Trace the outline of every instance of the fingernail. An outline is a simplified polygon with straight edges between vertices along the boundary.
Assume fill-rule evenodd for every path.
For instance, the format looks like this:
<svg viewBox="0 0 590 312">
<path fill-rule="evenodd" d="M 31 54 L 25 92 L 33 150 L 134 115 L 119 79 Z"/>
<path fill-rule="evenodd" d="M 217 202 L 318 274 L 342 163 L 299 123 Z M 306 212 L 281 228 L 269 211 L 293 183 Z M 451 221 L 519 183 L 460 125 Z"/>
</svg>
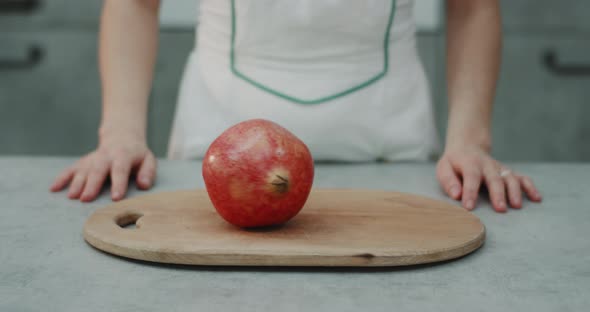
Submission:
<svg viewBox="0 0 590 312">
<path fill-rule="evenodd" d="M 498 209 L 502 211 L 504 211 L 508 208 L 506 208 L 506 203 L 504 201 L 500 201 L 498 204 Z"/>
<path fill-rule="evenodd" d="M 465 204 L 466 208 L 470 210 L 473 210 L 474 208 L 474 201 L 472 200 L 467 200 Z"/>
<path fill-rule="evenodd" d="M 120 197 L 120 193 L 118 191 L 114 191 L 112 195 L 113 199 L 119 199 Z"/>
<path fill-rule="evenodd" d="M 149 178 L 147 177 L 142 177 L 140 181 L 141 181 L 141 183 L 147 186 L 151 185 L 149 184 L 151 183 Z"/>
<path fill-rule="evenodd" d="M 523 204 L 516 199 L 513 199 L 512 201 L 514 204 L 513 208 L 519 209 L 519 207 L 520 209 L 522 205 Z"/>
<path fill-rule="evenodd" d="M 456 185 L 451 187 L 450 192 L 452 197 L 457 197 L 459 194 L 459 187 Z"/>
</svg>

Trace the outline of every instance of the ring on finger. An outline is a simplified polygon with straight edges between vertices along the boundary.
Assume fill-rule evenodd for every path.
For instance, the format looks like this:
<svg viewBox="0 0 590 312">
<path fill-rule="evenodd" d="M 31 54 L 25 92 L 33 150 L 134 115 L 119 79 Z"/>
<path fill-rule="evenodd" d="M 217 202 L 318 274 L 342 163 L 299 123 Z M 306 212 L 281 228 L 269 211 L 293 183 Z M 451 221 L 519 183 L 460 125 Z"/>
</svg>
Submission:
<svg viewBox="0 0 590 312">
<path fill-rule="evenodd" d="M 502 169 L 501 169 L 499 174 L 500 176 L 500 177 L 504 178 L 509 176 L 512 175 L 512 171 L 510 169 L 504 168 Z"/>
</svg>

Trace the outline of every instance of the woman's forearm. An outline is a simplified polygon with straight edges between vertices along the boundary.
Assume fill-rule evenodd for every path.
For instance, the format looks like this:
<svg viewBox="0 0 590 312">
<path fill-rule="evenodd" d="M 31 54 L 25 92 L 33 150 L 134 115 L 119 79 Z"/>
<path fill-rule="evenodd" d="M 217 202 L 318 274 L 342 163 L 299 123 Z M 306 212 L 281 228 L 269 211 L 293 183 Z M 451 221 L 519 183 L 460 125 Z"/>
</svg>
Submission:
<svg viewBox="0 0 590 312">
<path fill-rule="evenodd" d="M 491 136 L 490 132 L 492 109 L 500 64 L 501 46 L 501 24 L 498 0 L 447 0 L 447 79 L 449 99 L 449 117 L 447 135 L 447 146 L 475 144 L 487 150 L 491 149 Z"/>
<path fill-rule="evenodd" d="M 158 18 L 159 0 L 105 0 L 100 24 L 99 57 L 100 71 L 102 86 L 102 118 L 99 133 L 101 138 L 113 133 L 117 135 L 132 135 L 145 139 L 148 100 L 153 76 L 153 71 L 157 52 L 158 30 Z"/>
</svg>

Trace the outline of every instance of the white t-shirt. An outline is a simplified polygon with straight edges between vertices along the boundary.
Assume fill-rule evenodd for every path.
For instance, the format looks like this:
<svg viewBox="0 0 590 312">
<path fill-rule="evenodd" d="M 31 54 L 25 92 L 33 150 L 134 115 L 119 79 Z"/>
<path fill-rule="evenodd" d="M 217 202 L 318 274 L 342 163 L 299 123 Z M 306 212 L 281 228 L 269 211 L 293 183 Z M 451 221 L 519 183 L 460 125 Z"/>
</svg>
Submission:
<svg viewBox="0 0 590 312">
<path fill-rule="evenodd" d="M 428 84 L 417 54 L 412 0 L 297 0 L 202 0 L 195 49 L 189 57 L 182 82 L 169 147 L 169 157 L 173 159 L 201 158 L 212 141 L 224 130 L 235 123 L 252 118 L 269 119 L 287 128 L 307 144 L 316 160 L 369 161 L 377 159 L 394 160 L 426 160 L 439 149 Z"/>
</svg>

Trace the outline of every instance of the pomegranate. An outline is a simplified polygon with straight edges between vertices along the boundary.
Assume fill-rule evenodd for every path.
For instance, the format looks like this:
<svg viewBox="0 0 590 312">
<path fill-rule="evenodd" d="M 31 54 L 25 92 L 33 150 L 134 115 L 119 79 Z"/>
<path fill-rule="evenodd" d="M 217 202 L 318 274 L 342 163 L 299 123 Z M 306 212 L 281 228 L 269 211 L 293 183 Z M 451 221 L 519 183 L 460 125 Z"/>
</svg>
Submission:
<svg viewBox="0 0 590 312">
<path fill-rule="evenodd" d="M 261 119 L 254 119 L 239 123 L 226 130 L 212 142 L 203 160 L 202 173 L 208 194 L 217 212 L 228 222 L 240 227 L 255 227 L 281 224 L 293 218 L 303 207 L 311 190 L 314 173 L 313 159 L 306 145 L 288 130 L 273 122 Z"/>
</svg>

